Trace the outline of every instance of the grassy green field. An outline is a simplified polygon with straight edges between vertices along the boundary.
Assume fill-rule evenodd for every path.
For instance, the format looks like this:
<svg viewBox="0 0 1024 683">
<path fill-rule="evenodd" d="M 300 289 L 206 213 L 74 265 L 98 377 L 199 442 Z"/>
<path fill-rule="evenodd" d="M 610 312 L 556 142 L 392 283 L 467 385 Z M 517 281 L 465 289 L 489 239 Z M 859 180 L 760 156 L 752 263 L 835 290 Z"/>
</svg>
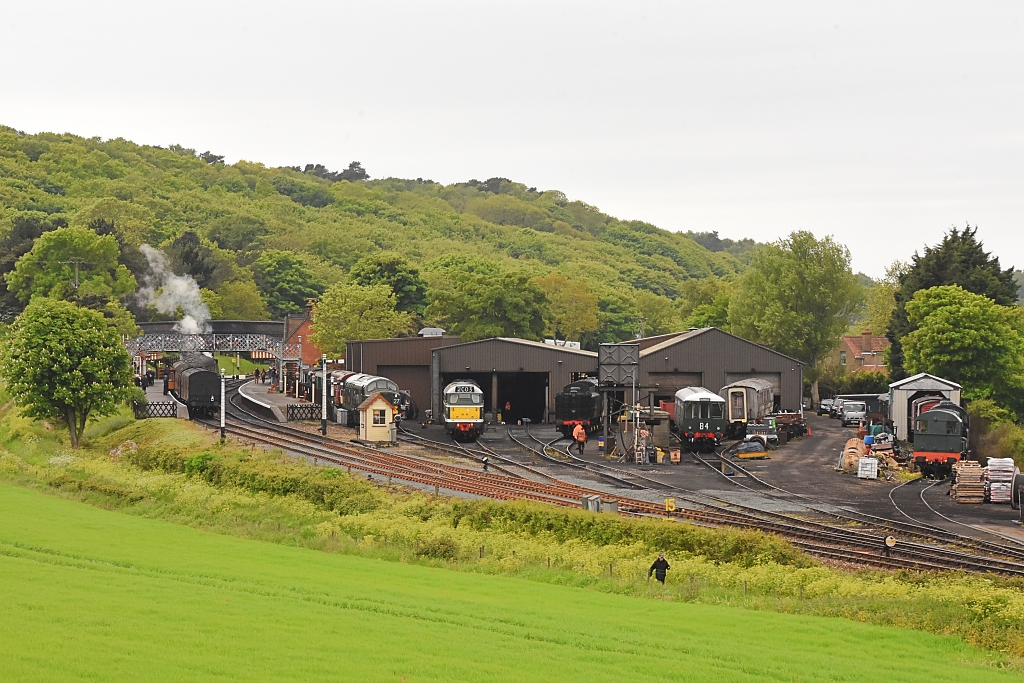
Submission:
<svg viewBox="0 0 1024 683">
<path fill-rule="evenodd" d="M 24 488 L 0 484 L 0 660 L 5 680 L 349 680 L 400 681 L 450 680 L 925 681 L 980 681 L 1019 680 L 1018 674 L 983 664 L 996 657 L 951 638 L 836 619 L 775 614 L 660 600 L 646 600 L 496 576 L 462 573 L 245 540 L 96 508 Z"/>
</svg>

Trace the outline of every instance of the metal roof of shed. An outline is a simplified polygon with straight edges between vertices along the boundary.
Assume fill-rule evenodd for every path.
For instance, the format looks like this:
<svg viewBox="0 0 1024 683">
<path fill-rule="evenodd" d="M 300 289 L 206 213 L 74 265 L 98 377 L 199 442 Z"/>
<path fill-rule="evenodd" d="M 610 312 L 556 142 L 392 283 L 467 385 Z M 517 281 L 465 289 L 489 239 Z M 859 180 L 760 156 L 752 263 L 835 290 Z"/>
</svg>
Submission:
<svg viewBox="0 0 1024 683">
<path fill-rule="evenodd" d="M 900 380 L 889 385 L 890 389 L 898 389 L 914 391 L 927 390 L 962 389 L 958 383 L 931 375 L 927 373 L 919 373 L 919 374 Z"/>
</svg>

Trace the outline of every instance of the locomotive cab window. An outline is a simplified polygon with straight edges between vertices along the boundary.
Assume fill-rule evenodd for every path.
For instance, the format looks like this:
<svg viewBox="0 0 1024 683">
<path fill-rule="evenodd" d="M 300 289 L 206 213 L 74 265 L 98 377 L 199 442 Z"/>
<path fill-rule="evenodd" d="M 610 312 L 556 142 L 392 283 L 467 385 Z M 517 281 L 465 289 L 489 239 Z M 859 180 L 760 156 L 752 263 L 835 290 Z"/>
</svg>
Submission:
<svg viewBox="0 0 1024 683">
<path fill-rule="evenodd" d="M 921 433 L 927 433 L 927 421 L 919 419 L 916 424 L 916 432 Z"/>
<path fill-rule="evenodd" d="M 960 433 L 960 424 L 956 421 L 946 421 L 946 435 L 956 435 Z"/>
<path fill-rule="evenodd" d="M 386 425 L 386 411 L 382 409 L 373 409 L 373 425 L 377 426 L 381 426 Z"/>
<path fill-rule="evenodd" d="M 710 419 L 720 419 L 723 417 L 724 409 L 724 403 L 710 403 Z"/>
</svg>

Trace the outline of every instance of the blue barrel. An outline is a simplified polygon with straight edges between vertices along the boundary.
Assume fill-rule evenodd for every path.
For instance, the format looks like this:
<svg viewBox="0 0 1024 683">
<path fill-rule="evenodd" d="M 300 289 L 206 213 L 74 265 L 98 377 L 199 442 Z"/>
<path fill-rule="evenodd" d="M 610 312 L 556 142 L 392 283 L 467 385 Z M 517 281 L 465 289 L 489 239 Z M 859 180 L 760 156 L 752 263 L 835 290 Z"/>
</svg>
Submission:
<svg viewBox="0 0 1024 683">
<path fill-rule="evenodd" d="M 874 440 L 874 436 L 870 435 L 865 435 L 864 440 L 865 445 L 873 445 Z"/>
<path fill-rule="evenodd" d="M 598 443 L 598 451 L 603 453 L 604 451 L 605 446 L 604 442 L 604 438 L 603 436 L 599 436 L 597 437 Z"/>
</svg>

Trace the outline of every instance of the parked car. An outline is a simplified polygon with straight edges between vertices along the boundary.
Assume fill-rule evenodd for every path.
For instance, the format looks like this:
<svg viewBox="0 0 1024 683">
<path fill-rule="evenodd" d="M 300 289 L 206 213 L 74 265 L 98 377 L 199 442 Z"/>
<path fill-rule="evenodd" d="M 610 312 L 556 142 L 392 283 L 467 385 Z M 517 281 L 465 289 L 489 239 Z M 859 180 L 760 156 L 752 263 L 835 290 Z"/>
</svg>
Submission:
<svg viewBox="0 0 1024 683">
<path fill-rule="evenodd" d="M 829 414 L 831 408 L 834 403 L 834 399 L 822 399 L 819 403 L 817 414 L 820 416 Z"/>
<path fill-rule="evenodd" d="M 866 404 L 862 402 L 852 401 L 847 400 L 843 402 L 841 416 L 842 426 L 847 426 L 853 424 L 859 424 L 861 420 L 865 419 L 866 415 Z"/>
<path fill-rule="evenodd" d="M 845 399 L 837 398 L 833 402 L 829 409 L 829 414 L 830 418 L 837 419 L 840 417 L 843 403 Z"/>
</svg>

